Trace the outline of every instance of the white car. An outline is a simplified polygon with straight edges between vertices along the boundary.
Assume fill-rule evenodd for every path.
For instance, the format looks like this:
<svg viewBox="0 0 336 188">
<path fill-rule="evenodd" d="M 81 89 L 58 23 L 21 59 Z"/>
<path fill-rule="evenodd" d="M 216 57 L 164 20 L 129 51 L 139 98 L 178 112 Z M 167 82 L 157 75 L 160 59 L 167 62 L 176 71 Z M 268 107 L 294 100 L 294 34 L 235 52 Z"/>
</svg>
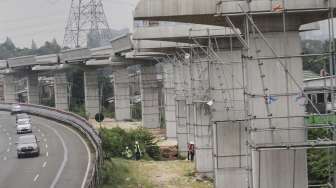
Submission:
<svg viewBox="0 0 336 188">
<path fill-rule="evenodd" d="M 18 123 L 20 121 L 27 121 L 27 120 L 31 122 L 31 119 L 29 115 L 25 113 L 19 113 L 21 114 L 17 114 L 16 117 L 16 122 Z"/>
<path fill-rule="evenodd" d="M 18 120 L 16 128 L 17 134 L 23 134 L 32 133 L 32 127 L 31 123 L 29 119 L 21 119 L 19 120 Z"/>
<path fill-rule="evenodd" d="M 22 110 L 20 105 L 16 104 L 13 104 L 11 107 L 11 114 L 14 114 L 21 113 Z"/>
</svg>

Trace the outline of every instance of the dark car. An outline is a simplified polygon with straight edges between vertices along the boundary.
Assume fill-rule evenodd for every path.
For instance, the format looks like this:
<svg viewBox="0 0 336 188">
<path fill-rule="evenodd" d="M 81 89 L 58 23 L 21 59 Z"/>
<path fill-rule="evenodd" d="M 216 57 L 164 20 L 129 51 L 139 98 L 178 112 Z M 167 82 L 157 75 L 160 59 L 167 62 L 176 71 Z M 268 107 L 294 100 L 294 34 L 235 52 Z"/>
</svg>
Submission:
<svg viewBox="0 0 336 188">
<path fill-rule="evenodd" d="M 32 157 L 36 157 L 40 155 L 40 152 L 39 141 L 38 141 L 36 136 L 34 135 L 23 135 L 25 136 L 21 136 L 18 138 L 17 147 L 17 154 L 18 158 L 27 157 L 25 156 Z"/>
</svg>

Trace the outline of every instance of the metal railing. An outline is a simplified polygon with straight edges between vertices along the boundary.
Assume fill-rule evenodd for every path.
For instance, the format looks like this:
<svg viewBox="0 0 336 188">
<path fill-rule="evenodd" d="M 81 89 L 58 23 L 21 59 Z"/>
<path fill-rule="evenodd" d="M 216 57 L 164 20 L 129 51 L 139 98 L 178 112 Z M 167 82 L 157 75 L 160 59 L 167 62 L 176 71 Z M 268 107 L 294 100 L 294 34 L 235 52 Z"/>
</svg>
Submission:
<svg viewBox="0 0 336 188">
<path fill-rule="evenodd" d="M 52 120 L 66 124 L 71 126 L 78 130 L 81 134 L 87 138 L 95 150 L 95 158 L 91 161 L 92 165 L 92 169 L 90 169 L 90 173 L 86 181 L 85 188 L 93 188 L 97 187 L 100 183 L 100 170 L 102 166 L 103 160 L 103 152 L 101 146 L 101 140 L 98 133 L 88 121 L 82 117 L 78 115 L 68 112 L 44 106 L 39 105 L 25 104 L 20 104 L 22 112 L 34 115 Z M 0 103 L 0 111 L 11 111 L 12 103 Z"/>
</svg>

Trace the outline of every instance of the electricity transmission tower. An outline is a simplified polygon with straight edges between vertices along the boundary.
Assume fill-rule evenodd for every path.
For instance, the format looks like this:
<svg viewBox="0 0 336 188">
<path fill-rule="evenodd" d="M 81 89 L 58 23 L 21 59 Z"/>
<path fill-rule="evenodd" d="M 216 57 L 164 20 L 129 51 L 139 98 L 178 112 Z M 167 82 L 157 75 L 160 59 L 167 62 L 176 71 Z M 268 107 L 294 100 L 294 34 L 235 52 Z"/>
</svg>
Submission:
<svg viewBox="0 0 336 188">
<path fill-rule="evenodd" d="M 92 48 L 101 46 L 105 44 L 111 39 L 112 35 L 109 25 L 107 21 L 103 7 L 102 0 L 72 0 L 69 14 L 64 36 L 63 47 L 77 48 L 80 47 L 87 47 Z"/>
</svg>

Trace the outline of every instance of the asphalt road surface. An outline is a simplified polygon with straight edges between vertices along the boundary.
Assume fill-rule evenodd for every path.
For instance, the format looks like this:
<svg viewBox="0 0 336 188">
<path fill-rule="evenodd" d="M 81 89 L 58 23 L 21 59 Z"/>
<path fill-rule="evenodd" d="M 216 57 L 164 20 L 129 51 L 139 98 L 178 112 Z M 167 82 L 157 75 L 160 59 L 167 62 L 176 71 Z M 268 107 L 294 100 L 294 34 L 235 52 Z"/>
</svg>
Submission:
<svg viewBox="0 0 336 188">
<path fill-rule="evenodd" d="M 15 117 L 6 112 L 0 112 L 0 188 L 83 188 L 90 166 L 91 156 L 89 148 L 85 141 L 72 129 L 59 123 L 49 120 L 32 116 L 33 134 L 35 134 L 40 142 L 40 148 L 41 152 L 40 157 L 17 159 L 16 146 L 17 137 L 16 132 Z"/>
</svg>

